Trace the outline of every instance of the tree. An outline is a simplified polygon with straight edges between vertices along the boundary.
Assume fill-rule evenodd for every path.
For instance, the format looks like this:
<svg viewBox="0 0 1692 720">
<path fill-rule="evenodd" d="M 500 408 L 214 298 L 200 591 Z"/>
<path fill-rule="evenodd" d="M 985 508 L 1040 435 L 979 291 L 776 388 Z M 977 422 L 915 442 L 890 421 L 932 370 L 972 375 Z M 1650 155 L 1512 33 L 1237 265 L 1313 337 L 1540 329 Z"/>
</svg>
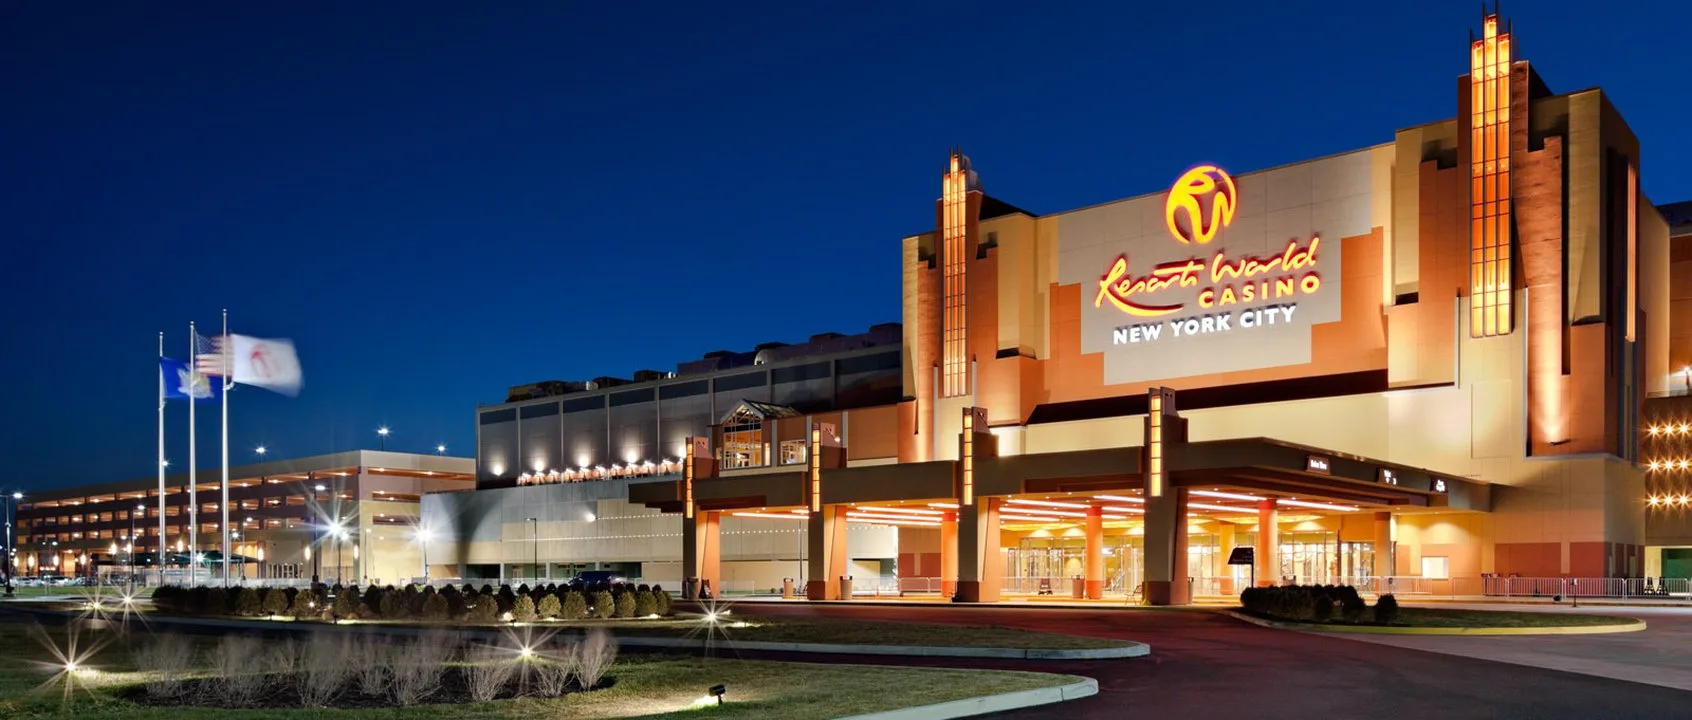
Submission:
<svg viewBox="0 0 1692 720">
<path fill-rule="evenodd" d="M 594 593 L 593 604 L 593 615 L 597 618 L 604 619 L 612 617 L 615 612 L 615 599 L 609 591 L 602 590 Z"/>
<path fill-rule="evenodd" d="M 229 596 L 223 587 L 215 587 L 208 590 L 205 597 L 202 613 L 209 615 L 223 615 L 229 613 Z"/>
<path fill-rule="evenodd" d="M 493 596 L 483 595 L 478 597 L 474 606 L 470 608 L 468 615 L 469 622 L 481 624 L 490 624 L 498 621 L 499 613 L 497 599 Z"/>
<path fill-rule="evenodd" d="M 624 592 L 617 595 L 615 601 L 615 613 L 617 618 L 632 618 L 636 616 L 637 609 L 637 605 L 634 592 Z"/>
<path fill-rule="evenodd" d="M 580 620 L 586 618 L 589 612 L 585 595 L 580 592 L 569 592 L 562 602 L 561 618 L 565 620 Z"/>
<path fill-rule="evenodd" d="M 535 620 L 537 615 L 537 609 L 534 601 L 528 594 L 518 595 L 513 607 L 512 613 L 514 621 L 523 622 L 531 622 Z"/>
<path fill-rule="evenodd" d="M 543 596 L 537 606 L 537 614 L 544 619 L 551 619 L 559 617 L 562 612 L 562 605 L 558 597 L 552 594 L 548 594 Z"/>
<path fill-rule="evenodd" d="M 650 591 L 640 591 L 635 594 L 633 615 L 637 617 L 647 617 L 657 614 L 657 602 L 653 595 Z"/>
</svg>

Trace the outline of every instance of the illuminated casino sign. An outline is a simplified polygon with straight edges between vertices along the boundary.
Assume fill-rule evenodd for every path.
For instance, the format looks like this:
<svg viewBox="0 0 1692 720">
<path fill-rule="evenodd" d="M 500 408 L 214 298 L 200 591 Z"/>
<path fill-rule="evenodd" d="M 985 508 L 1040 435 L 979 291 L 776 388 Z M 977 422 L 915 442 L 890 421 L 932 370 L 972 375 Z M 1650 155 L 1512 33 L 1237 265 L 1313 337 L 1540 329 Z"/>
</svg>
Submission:
<svg viewBox="0 0 1692 720">
<path fill-rule="evenodd" d="M 1310 362 L 1312 326 L 1339 321 L 1342 239 L 1367 234 L 1373 227 L 1371 153 L 1367 150 L 1236 177 L 1215 165 L 1198 165 L 1180 175 L 1167 191 L 1059 215 L 1058 282 L 1082 286 L 1082 352 L 1105 354 L 1105 381 L 1110 384 L 1262 368 Z"/>
</svg>

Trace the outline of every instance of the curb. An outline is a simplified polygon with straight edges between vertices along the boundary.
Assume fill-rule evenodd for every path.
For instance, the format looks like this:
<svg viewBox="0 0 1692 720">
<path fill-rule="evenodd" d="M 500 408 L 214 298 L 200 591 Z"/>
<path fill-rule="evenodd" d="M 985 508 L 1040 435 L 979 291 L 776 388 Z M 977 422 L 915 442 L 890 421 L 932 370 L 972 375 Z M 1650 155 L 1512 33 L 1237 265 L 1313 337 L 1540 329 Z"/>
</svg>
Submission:
<svg viewBox="0 0 1692 720">
<path fill-rule="evenodd" d="M 1642 620 L 1621 624 L 1582 626 L 1536 627 L 1413 627 L 1334 625 L 1320 625 L 1309 623 L 1286 622 L 1267 620 L 1237 612 L 1227 612 L 1223 614 L 1251 624 L 1269 628 L 1298 631 L 1390 635 L 1453 636 L 1462 635 L 1483 636 L 1578 635 L 1635 632 L 1647 629 L 1647 623 Z"/>
<path fill-rule="evenodd" d="M 1085 678 L 1079 682 L 1066 685 L 984 696 L 847 717 L 842 720 L 946 720 L 1058 703 L 1096 695 L 1099 691 L 1097 679 Z"/>
<path fill-rule="evenodd" d="M 1143 657 L 1150 654 L 1150 645 L 1133 642 L 1124 647 L 1081 649 L 1032 649 L 976 647 L 875 645 L 771 642 L 725 640 L 714 645 L 733 650 L 854 655 L 1061 660 L 1089 660 Z M 623 636 L 618 638 L 619 644 L 635 647 L 689 649 L 705 648 L 711 645 L 705 639 Z"/>
</svg>

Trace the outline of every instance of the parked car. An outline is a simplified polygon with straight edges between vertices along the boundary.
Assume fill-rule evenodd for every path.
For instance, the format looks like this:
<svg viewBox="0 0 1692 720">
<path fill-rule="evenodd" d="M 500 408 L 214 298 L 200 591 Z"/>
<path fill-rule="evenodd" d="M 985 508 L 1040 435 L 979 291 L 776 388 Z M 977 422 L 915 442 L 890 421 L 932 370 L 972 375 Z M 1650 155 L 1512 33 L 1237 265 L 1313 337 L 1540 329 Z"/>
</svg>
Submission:
<svg viewBox="0 0 1692 720">
<path fill-rule="evenodd" d="M 603 570 L 596 570 L 592 571 L 583 571 L 570 581 L 569 585 L 574 588 L 604 585 L 625 582 L 627 578 L 615 571 Z"/>
</svg>

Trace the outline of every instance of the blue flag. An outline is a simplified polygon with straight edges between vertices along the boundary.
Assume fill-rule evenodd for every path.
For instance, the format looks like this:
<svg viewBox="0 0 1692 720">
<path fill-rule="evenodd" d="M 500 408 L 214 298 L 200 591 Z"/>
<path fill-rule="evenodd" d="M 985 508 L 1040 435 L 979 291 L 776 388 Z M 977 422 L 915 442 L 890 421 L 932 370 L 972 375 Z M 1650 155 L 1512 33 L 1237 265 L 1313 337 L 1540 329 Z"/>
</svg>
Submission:
<svg viewBox="0 0 1692 720">
<path fill-rule="evenodd" d="M 191 398 L 197 401 L 212 401 L 221 399 L 223 390 L 221 379 L 202 375 L 195 375 L 187 362 L 171 358 L 160 358 L 160 371 L 164 380 L 165 398 L 171 400 L 186 400 Z"/>
</svg>

